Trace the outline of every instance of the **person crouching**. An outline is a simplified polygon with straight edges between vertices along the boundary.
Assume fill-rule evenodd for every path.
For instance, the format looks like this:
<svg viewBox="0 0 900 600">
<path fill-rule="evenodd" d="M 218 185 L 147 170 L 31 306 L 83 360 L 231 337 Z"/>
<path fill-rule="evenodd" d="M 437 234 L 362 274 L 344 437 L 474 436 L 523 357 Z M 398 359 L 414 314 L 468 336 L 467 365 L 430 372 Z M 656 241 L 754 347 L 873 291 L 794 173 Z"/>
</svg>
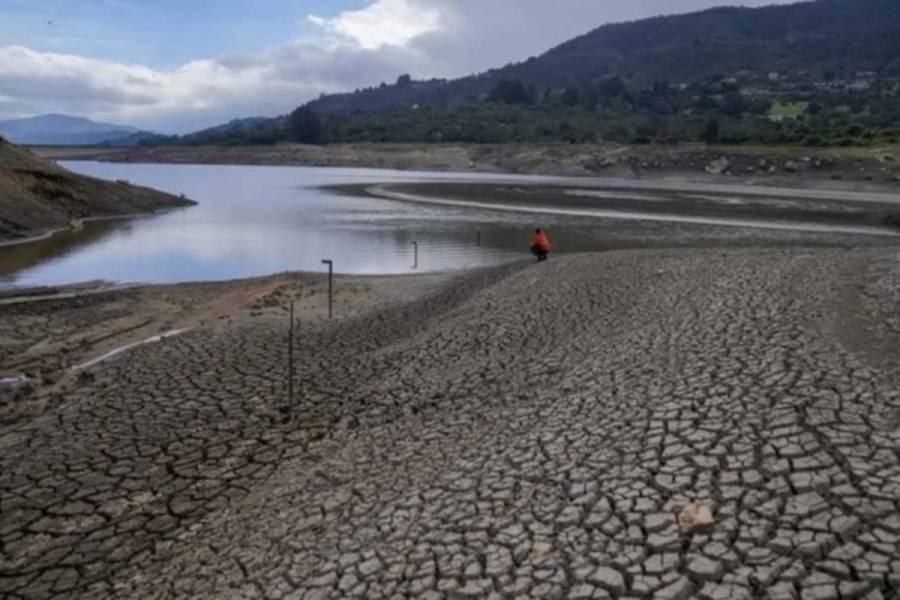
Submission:
<svg viewBox="0 0 900 600">
<path fill-rule="evenodd" d="M 539 262 L 547 260 L 551 247 L 548 237 L 540 228 L 537 228 L 531 240 L 531 250 Z"/>
</svg>

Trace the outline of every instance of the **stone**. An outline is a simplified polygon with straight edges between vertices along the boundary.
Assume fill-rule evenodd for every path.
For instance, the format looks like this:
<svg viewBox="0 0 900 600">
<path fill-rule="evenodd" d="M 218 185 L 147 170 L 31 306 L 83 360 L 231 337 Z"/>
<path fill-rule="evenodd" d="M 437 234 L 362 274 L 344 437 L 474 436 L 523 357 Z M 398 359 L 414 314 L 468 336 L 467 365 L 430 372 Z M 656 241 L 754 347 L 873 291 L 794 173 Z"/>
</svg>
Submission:
<svg viewBox="0 0 900 600">
<path fill-rule="evenodd" d="M 711 507 L 705 504 L 695 503 L 689 503 L 683 507 L 679 513 L 678 522 L 682 533 L 689 534 L 712 526 L 715 522 L 713 516 Z"/>
<path fill-rule="evenodd" d="M 711 174 L 723 174 L 728 171 L 731 165 L 730 160 L 726 157 L 722 157 L 709 163 L 706 167 L 706 171 Z"/>
</svg>

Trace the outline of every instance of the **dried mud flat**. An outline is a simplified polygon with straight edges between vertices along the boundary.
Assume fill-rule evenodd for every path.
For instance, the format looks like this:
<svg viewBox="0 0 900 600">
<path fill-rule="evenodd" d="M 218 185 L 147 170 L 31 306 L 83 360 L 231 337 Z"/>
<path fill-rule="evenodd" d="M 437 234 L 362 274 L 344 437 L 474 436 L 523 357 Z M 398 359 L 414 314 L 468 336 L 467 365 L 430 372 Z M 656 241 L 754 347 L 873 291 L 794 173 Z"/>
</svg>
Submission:
<svg viewBox="0 0 900 600">
<path fill-rule="evenodd" d="M 900 590 L 900 404 L 897 353 L 900 337 L 898 249 L 794 249 L 625 251 L 567 257 L 538 265 L 523 263 L 444 278 L 387 280 L 361 294 L 352 313 L 330 322 L 302 313 L 296 347 L 298 408 L 294 423 L 284 424 L 286 345 L 282 299 L 234 306 L 230 316 L 99 364 L 62 391 L 61 401 L 0 427 L 0 595 L 11 597 L 258 598 L 744 598 L 801 599 L 896 598 Z M 690 501 L 711 507 L 714 523 L 702 529 L 681 529 L 676 517 Z"/>
<path fill-rule="evenodd" d="M 470 173 L 498 173 L 585 177 L 614 177 L 649 181 L 662 180 L 736 184 L 750 186 L 780 186 L 804 189 L 840 189 L 896 192 L 900 187 L 900 152 L 896 146 L 823 150 L 789 146 L 707 146 L 700 144 L 684 144 L 676 147 L 645 145 L 544 143 L 538 144 L 360 143 L 319 146 L 280 144 L 265 146 L 211 146 L 132 148 L 107 148 L 35 147 L 34 152 L 58 160 L 96 160 L 109 162 L 236 165 L 279 165 L 389 169 Z"/>
</svg>

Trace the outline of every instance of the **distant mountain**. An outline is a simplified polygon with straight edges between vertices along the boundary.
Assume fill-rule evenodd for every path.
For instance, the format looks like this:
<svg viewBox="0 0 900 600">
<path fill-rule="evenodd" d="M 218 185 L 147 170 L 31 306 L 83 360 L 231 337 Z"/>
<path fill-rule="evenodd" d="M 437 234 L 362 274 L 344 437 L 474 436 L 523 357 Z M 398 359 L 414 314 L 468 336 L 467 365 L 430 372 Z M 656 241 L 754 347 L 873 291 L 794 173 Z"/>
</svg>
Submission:
<svg viewBox="0 0 900 600">
<path fill-rule="evenodd" d="M 286 133 L 285 129 L 286 117 L 252 117 L 235 119 L 227 123 L 187 134 L 167 136 L 144 132 L 140 132 L 112 142 L 111 146 L 126 147 L 168 146 L 172 145 L 185 146 L 220 146 L 243 145 L 263 145 L 272 144 L 285 139 Z"/>
<path fill-rule="evenodd" d="M 94 145 L 106 143 L 113 143 L 142 132 L 136 128 L 97 122 L 84 118 L 60 114 L 48 114 L 39 116 L 0 122 L 0 135 L 11 142 L 19 144 L 62 145 Z"/>
<path fill-rule="evenodd" d="M 328 95 L 308 104 L 321 114 L 378 111 L 415 106 L 455 106 L 486 97 L 502 79 L 519 80 L 538 89 L 554 86 L 593 84 L 617 77 L 630 87 L 644 87 L 659 81 L 686 85 L 712 76 L 731 77 L 739 73 L 765 77 L 774 72 L 781 77 L 849 78 L 860 72 L 873 72 L 883 76 L 900 76 L 900 3 L 896 0 L 822 0 L 754 9 L 727 7 L 689 14 L 653 18 L 629 23 L 605 25 L 526 61 L 457 80 L 412 81 L 402 76 L 396 83 L 347 94 Z"/>
</svg>

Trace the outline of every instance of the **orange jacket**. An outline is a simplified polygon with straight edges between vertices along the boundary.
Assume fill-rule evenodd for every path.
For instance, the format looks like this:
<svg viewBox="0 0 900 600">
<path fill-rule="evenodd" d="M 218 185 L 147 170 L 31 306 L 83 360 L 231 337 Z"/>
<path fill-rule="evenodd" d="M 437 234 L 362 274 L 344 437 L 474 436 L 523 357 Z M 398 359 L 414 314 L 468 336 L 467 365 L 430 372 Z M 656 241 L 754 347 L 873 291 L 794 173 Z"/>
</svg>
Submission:
<svg viewBox="0 0 900 600">
<path fill-rule="evenodd" d="M 549 240 L 544 232 L 539 233 L 535 233 L 532 237 L 531 246 L 539 248 L 548 253 L 551 249 L 551 246 Z"/>
</svg>

